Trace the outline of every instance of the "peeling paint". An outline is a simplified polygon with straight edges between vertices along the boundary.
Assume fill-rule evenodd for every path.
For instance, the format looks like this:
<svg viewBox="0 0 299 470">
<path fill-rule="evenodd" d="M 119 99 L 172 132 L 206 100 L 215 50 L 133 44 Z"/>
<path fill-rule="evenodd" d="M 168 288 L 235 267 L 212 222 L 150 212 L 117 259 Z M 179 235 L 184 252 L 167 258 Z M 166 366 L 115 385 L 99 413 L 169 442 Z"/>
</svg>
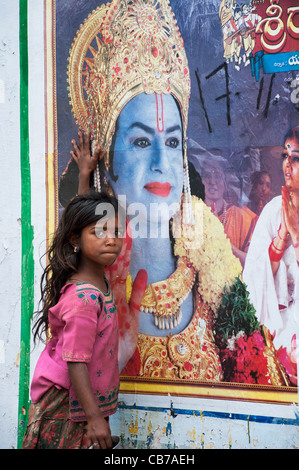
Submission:
<svg viewBox="0 0 299 470">
<path fill-rule="evenodd" d="M 162 448 L 161 444 L 161 440 L 163 437 L 163 431 L 160 426 L 159 424 L 153 435 L 152 446 L 151 444 L 151 449 L 160 449 Z"/>
<path fill-rule="evenodd" d="M 250 435 L 250 427 L 249 418 L 250 418 L 248 414 L 247 419 L 247 430 L 249 443 L 251 442 Z"/>
<path fill-rule="evenodd" d="M 137 436 L 138 434 L 138 412 L 136 412 L 136 416 L 135 420 L 136 421 L 132 420 L 129 426 L 129 432 L 133 435 Z"/>
<path fill-rule="evenodd" d="M 16 360 L 13 364 L 17 367 L 19 367 L 20 357 L 20 353 L 18 353 L 17 356 Z"/>
<path fill-rule="evenodd" d="M 169 421 L 168 424 L 167 424 L 165 432 L 166 436 L 168 436 L 172 434 L 172 425 Z"/>
<path fill-rule="evenodd" d="M 229 432 L 228 430 L 229 443 L 228 441 L 229 449 L 233 448 L 232 447 L 232 441 L 231 426 L 231 420 L 229 420 Z"/>
<path fill-rule="evenodd" d="M 250 449 L 275 448 L 299 448 L 299 432 L 296 419 L 276 418 L 272 419 L 266 416 L 260 416 L 252 414 L 222 413 L 215 411 L 210 412 L 203 410 L 175 408 L 175 419 L 171 414 L 169 408 L 149 407 L 147 397 L 143 397 L 144 406 L 127 406 L 125 400 L 121 402 L 121 408 L 118 412 L 121 428 L 118 434 L 122 436 L 122 442 L 126 444 L 126 448 L 163 449 Z"/>
<path fill-rule="evenodd" d="M 147 435 L 146 446 L 147 448 L 151 448 L 151 446 L 153 439 L 152 426 L 152 422 L 150 421 L 148 426 Z"/>
</svg>

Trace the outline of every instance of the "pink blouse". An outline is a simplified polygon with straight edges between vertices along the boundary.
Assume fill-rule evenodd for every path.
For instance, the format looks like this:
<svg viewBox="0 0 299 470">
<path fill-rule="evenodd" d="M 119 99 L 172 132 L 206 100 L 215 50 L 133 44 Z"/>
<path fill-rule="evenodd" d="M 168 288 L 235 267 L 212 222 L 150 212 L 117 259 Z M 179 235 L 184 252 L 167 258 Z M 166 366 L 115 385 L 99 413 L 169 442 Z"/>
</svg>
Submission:
<svg viewBox="0 0 299 470">
<path fill-rule="evenodd" d="M 73 284 L 66 284 L 62 289 L 60 298 L 57 304 L 49 310 L 49 321 L 51 337 L 40 357 L 36 366 L 31 386 L 31 398 L 33 403 L 38 402 L 45 392 L 54 385 L 58 388 L 65 388 L 69 390 L 70 404 L 70 414 L 73 421 L 86 421 L 84 412 L 76 396 L 69 377 L 67 362 L 85 362 L 87 366 L 94 395 L 98 406 L 105 417 L 115 413 L 117 406 L 119 383 L 118 356 L 118 325 L 116 305 L 108 282 L 108 293 L 104 294 L 95 286 L 87 283 Z"/>
</svg>

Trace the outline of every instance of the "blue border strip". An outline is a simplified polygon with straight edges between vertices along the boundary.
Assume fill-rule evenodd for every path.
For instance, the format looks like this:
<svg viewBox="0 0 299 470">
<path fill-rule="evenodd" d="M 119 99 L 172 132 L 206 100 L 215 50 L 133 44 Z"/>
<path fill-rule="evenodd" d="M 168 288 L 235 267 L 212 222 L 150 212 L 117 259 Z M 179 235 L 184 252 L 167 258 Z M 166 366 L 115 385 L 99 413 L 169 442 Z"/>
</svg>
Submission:
<svg viewBox="0 0 299 470">
<path fill-rule="evenodd" d="M 185 409 L 175 408 L 172 405 L 170 408 L 158 407 L 139 406 L 135 405 L 131 406 L 125 404 L 121 402 L 119 402 L 118 408 L 125 410 L 136 410 L 150 412 L 157 412 L 170 413 L 174 417 L 177 415 L 185 415 L 205 417 L 224 419 L 239 420 L 249 422 L 253 422 L 266 424 L 270 424 L 294 426 L 299 426 L 299 414 L 295 419 L 275 417 L 255 415 L 249 415 L 236 413 L 218 412 Z"/>
</svg>

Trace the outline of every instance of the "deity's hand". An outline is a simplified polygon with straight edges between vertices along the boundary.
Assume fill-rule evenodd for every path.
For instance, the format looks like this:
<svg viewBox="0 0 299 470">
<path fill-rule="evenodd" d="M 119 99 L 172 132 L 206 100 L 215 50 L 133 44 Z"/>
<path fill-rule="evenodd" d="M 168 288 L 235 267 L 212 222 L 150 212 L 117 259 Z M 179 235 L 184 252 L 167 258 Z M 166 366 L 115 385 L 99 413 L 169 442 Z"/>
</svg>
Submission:
<svg viewBox="0 0 299 470">
<path fill-rule="evenodd" d="M 126 289 L 126 281 L 129 271 L 132 242 L 132 238 L 129 225 L 127 223 L 127 228 L 123 242 L 121 253 L 111 267 L 107 267 L 105 272 L 111 286 L 116 302 L 118 314 L 119 326 L 119 367 L 120 373 L 135 352 L 139 329 L 139 318 L 140 304 L 146 288 L 147 282 L 147 273 L 144 269 L 138 272 L 133 284 L 131 296 L 129 302 L 127 302 Z"/>
<path fill-rule="evenodd" d="M 297 243 L 299 239 L 299 222 L 298 211 L 294 204 L 293 204 L 290 192 L 286 186 L 282 186 L 282 221 L 281 228 L 285 234 L 289 233 L 292 239 L 293 243 Z"/>
</svg>

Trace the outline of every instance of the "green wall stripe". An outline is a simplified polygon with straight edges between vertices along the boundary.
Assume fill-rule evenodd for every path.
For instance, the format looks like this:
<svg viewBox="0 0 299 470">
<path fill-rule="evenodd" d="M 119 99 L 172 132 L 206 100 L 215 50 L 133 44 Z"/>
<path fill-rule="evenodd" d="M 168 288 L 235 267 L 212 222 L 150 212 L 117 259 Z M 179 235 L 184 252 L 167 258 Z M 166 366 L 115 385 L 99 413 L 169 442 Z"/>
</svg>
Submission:
<svg viewBox="0 0 299 470">
<path fill-rule="evenodd" d="M 33 228 L 31 224 L 31 182 L 29 148 L 29 127 L 28 104 L 28 25 L 27 0 L 19 0 L 19 23 L 20 73 L 20 156 L 21 178 L 21 232 L 22 244 L 21 277 L 21 316 L 20 349 L 19 392 L 18 425 L 18 448 L 21 448 L 24 433 L 28 419 L 29 397 L 30 363 L 30 347 L 31 319 L 34 307 L 34 271 L 33 248 Z"/>
</svg>

